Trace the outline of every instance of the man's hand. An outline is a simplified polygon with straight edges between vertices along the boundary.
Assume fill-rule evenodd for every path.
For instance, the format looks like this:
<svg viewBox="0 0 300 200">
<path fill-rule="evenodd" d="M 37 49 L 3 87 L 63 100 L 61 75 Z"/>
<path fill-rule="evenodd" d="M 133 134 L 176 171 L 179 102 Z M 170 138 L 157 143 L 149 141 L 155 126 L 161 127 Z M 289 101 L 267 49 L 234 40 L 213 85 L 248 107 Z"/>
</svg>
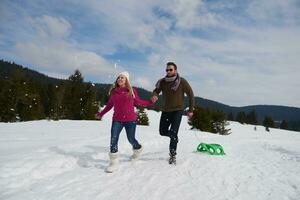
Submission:
<svg viewBox="0 0 300 200">
<path fill-rule="evenodd" d="M 152 103 L 155 103 L 158 99 L 158 97 L 154 95 L 154 97 L 153 95 L 150 99 Z"/>
<path fill-rule="evenodd" d="M 187 116 L 190 120 L 193 116 L 193 112 L 189 112 L 191 111 L 187 112 Z"/>
</svg>

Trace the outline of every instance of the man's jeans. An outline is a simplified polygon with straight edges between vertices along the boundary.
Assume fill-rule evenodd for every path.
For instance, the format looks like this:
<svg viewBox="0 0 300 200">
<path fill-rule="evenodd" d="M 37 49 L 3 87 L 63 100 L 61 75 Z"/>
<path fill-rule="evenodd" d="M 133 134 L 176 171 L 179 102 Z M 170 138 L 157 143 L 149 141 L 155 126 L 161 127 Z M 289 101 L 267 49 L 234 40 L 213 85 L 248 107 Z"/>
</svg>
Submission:
<svg viewBox="0 0 300 200">
<path fill-rule="evenodd" d="M 182 109 L 178 111 L 166 112 L 162 112 L 160 122 L 160 128 L 159 126 L 160 135 L 170 137 L 170 142 L 169 149 L 171 154 L 176 155 L 177 146 L 178 140 L 178 132 L 180 125 L 183 113 Z"/>
<path fill-rule="evenodd" d="M 124 126 L 125 128 L 128 140 L 134 149 L 140 149 L 141 147 L 141 146 L 135 138 L 136 125 L 136 121 L 124 122 L 113 121 L 112 123 L 111 132 L 110 151 L 111 153 L 115 153 L 118 152 L 118 142 L 120 133 L 122 130 Z"/>
</svg>

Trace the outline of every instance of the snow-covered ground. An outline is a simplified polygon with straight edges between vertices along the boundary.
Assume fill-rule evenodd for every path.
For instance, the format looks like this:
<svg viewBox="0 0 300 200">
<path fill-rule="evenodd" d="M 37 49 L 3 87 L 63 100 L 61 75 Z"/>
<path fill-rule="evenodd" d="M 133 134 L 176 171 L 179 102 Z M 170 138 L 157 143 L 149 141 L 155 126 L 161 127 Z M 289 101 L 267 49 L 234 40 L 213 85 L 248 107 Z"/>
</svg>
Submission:
<svg viewBox="0 0 300 200">
<path fill-rule="evenodd" d="M 253 126 L 231 122 L 232 135 L 222 136 L 198 131 L 190 130 L 185 117 L 182 122 L 179 135 L 177 166 L 171 166 L 167 163 L 169 139 L 159 136 L 158 129 L 160 114 L 149 110 L 150 126 L 137 126 L 137 138 L 144 146 L 144 151 L 139 161 L 132 162 L 129 158 L 132 152 L 123 129 L 119 142 L 120 160 L 120 169 L 115 173 L 110 174 L 103 172 L 108 163 L 108 156 L 111 120 L 111 112 L 106 115 L 102 121 L 71 121 L 67 120 L 57 121 L 38 121 L 18 123 L 0 123 L 0 199 L 10 200 L 15 199 L 21 200 L 46 199 L 52 200 L 85 199 L 117 199 L 155 199 L 188 199 L 223 200 L 227 199 L 252 200 L 271 200 L 300 199 L 300 133 L 275 129 L 271 129 L 270 133 L 265 132 L 263 127 L 258 126 L 257 132 L 253 130 Z M 224 148 L 226 156 L 214 156 L 196 152 L 196 147 L 200 142 L 221 144 Z"/>
</svg>

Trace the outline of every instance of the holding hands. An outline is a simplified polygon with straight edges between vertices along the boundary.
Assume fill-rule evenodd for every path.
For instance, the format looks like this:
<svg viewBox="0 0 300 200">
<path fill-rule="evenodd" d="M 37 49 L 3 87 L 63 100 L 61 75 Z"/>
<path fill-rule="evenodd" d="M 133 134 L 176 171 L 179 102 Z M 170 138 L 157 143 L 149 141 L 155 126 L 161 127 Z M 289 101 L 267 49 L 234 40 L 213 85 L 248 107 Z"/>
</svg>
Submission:
<svg viewBox="0 0 300 200">
<path fill-rule="evenodd" d="M 188 113 L 187 111 L 187 116 L 190 120 L 193 116 L 193 112 L 189 111 Z"/>
<path fill-rule="evenodd" d="M 152 103 L 155 103 L 158 99 L 158 97 L 154 95 L 154 97 L 153 95 L 150 99 Z"/>
<path fill-rule="evenodd" d="M 95 114 L 95 118 L 99 120 L 103 119 L 102 118 L 100 114 L 100 112 L 98 112 Z"/>
</svg>

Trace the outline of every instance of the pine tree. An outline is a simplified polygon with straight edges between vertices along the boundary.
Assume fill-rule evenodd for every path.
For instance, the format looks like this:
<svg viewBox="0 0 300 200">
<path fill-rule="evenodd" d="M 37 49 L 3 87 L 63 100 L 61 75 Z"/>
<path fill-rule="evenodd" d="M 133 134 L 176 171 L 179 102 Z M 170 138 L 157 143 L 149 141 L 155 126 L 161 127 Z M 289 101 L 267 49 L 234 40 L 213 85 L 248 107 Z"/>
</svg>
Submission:
<svg viewBox="0 0 300 200">
<path fill-rule="evenodd" d="M 207 132 L 213 132 L 212 121 L 212 115 L 209 109 L 201 108 L 203 107 L 195 107 L 195 108 L 193 112 L 193 116 L 190 120 L 189 118 L 188 124 L 191 125 L 191 129 L 196 129 Z"/>
<path fill-rule="evenodd" d="M 230 112 L 227 117 L 227 120 L 230 121 L 234 121 L 234 116 L 232 112 Z"/>
<path fill-rule="evenodd" d="M 96 113 L 98 109 L 98 105 L 96 99 L 96 95 L 94 86 L 90 83 L 88 83 L 85 87 L 85 92 L 83 96 L 83 105 L 82 109 L 83 115 L 83 119 L 90 120 L 95 119 L 95 113 Z"/>
<path fill-rule="evenodd" d="M 56 120 L 60 119 L 61 115 L 60 117 L 59 106 L 62 104 L 60 103 L 59 102 L 59 89 L 60 87 L 51 83 L 52 84 L 48 84 L 46 94 L 47 92 L 47 99 L 46 99 L 44 104 L 45 106 L 45 112 L 46 116 L 50 119 Z"/>
<path fill-rule="evenodd" d="M 24 80 L 19 87 L 19 93 L 17 105 L 17 111 L 21 120 L 24 121 L 32 120 L 36 120 L 44 118 L 44 112 L 43 107 L 41 101 L 39 86 L 30 80 L 26 79 L 24 79 Z"/>
<path fill-rule="evenodd" d="M 236 121 L 241 122 L 239 123 L 244 124 L 246 121 L 246 116 L 245 112 L 241 111 L 243 112 L 240 112 L 237 114 Z"/>
<path fill-rule="evenodd" d="M 67 117 L 65 113 L 64 99 L 66 91 L 66 86 L 68 81 L 64 81 L 58 85 L 55 85 L 55 92 L 57 95 L 57 115 L 59 119 L 65 119 Z"/>
<path fill-rule="evenodd" d="M 68 81 L 65 82 L 64 87 L 63 108 L 63 115 L 68 119 L 79 120 L 83 119 L 83 101 L 84 89 L 83 78 L 79 70 L 76 70 L 75 73 L 68 78 Z"/>
<path fill-rule="evenodd" d="M 17 99 L 15 93 L 15 91 L 13 85 L 9 80 L 4 80 L 6 81 L 1 81 L 0 100 L 0 108 L 1 106 L 0 115 L 0 120 L 4 122 L 12 122 L 16 121 L 18 116 L 17 117 L 16 103 Z"/>
<path fill-rule="evenodd" d="M 199 107 L 195 107 L 193 116 L 190 120 L 189 118 L 188 124 L 192 126 L 191 129 L 198 129 L 202 131 L 214 133 L 218 133 L 224 135 L 230 134 L 230 129 L 225 129 L 228 124 L 226 120 L 226 114 L 222 112 L 218 111 L 214 111 L 212 110 Z"/>
<path fill-rule="evenodd" d="M 149 119 L 147 113 L 146 113 L 144 108 L 139 108 L 137 112 L 137 124 L 140 125 L 147 125 L 148 127 L 149 123 Z"/>
<path fill-rule="evenodd" d="M 226 129 L 226 126 L 230 124 L 226 121 L 226 117 L 225 113 L 224 113 L 220 111 L 216 111 L 212 113 L 212 117 L 213 123 L 212 122 L 213 127 L 213 131 L 214 133 L 218 133 L 222 135 L 226 135 L 230 134 L 230 129 Z"/>
<path fill-rule="evenodd" d="M 25 78 L 21 70 L 17 69 L 13 71 L 12 75 L 9 80 L 8 87 L 7 96 L 10 102 L 8 103 L 8 107 L 5 109 L 9 109 L 8 113 L 11 117 L 10 121 L 22 121 L 26 120 L 25 113 L 26 109 L 23 107 L 25 107 L 30 105 L 24 103 L 26 103 L 26 87 L 25 89 L 26 82 Z"/>
<path fill-rule="evenodd" d="M 258 123 L 257 119 L 257 115 L 255 111 L 256 110 L 252 110 L 251 112 L 247 114 L 246 119 L 246 123 L 254 125 L 257 125 Z"/>
<path fill-rule="evenodd" d="M 280 125 L 280 129 L 283 129 L 288 130 L 288 124 L 286 120 L 283 120 Z"/>
<path fill-rule="evenodd" d="M 265 116 L 263 123 L 263 127 L 264 125 L 266 129 L 266 131 L 269 131 L 269 128 L 274 128 L 274 123 L 273 119 L 269 116 Z"/>
</svg>

